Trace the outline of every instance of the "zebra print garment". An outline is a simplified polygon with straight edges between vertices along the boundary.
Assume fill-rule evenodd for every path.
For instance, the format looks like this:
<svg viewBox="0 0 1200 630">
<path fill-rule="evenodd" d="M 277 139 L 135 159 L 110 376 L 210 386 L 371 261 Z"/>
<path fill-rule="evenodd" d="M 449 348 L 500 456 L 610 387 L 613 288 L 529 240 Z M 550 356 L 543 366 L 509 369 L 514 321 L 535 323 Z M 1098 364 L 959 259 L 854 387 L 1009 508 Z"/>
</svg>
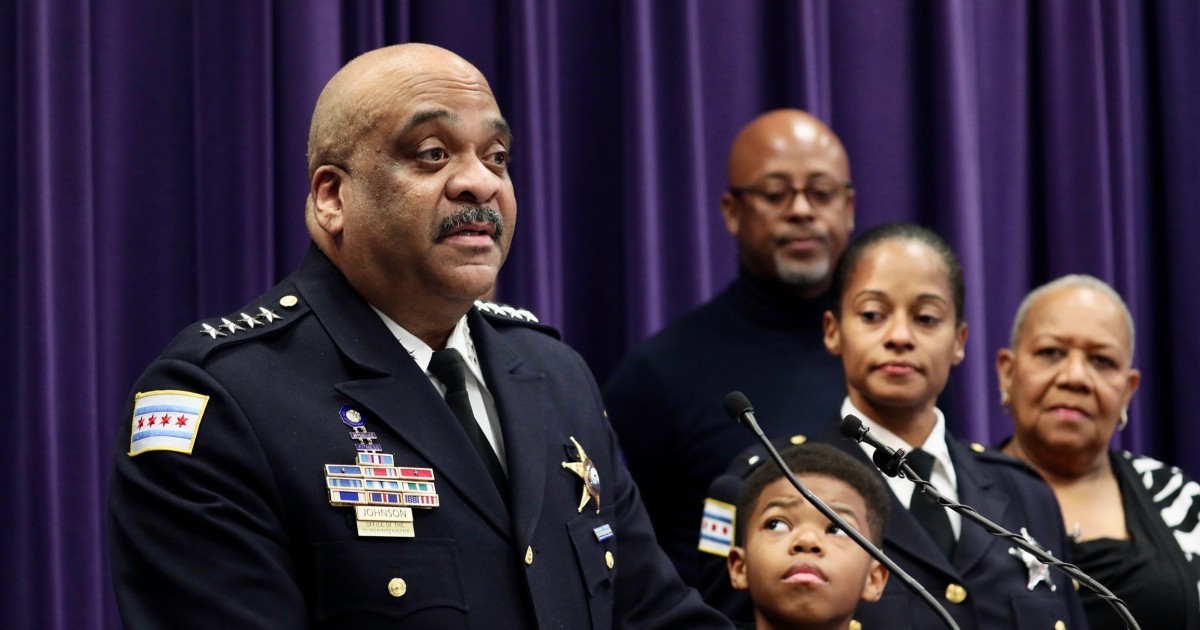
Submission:
<svg viewBox="0 0 1200 630">
<path fill-rule="evenodd" d="M 1186 560 L 1192 569 L 1194 575 L 1200 575 L 1200 485 L 1179 468 L 1146 456 L 1136 456 L 1126 451 L 1119 453 L 1132 467 L 1139 477 L 1142 486 L 1147 492 L 1159 515 L 1184 553 Z M 1197 582 L 1197 594 L 1200 598 L 1200 581 Z"/>
</svg>

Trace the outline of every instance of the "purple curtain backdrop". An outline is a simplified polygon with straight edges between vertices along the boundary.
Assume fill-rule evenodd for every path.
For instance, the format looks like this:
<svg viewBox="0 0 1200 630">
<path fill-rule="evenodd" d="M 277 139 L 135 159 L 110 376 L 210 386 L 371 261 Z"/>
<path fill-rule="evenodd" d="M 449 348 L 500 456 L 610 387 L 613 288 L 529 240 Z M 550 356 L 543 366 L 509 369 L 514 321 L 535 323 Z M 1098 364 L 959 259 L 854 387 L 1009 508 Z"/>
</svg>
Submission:
<svg viewBox="0 0 1200 630">
<path fill-rule="evenodd" d="M 119 628 L 104 547 L 104 509 L 109 465 L 122 405 L 138 372 L 190 321 L 235 309 L 295 267 L 308 243 L 302 220 L 308 115 L 323 83 L 351 56 L 383 44 L 421 40 L 457 50 L 486 73 L 517 136 L 514 174 L 521 210 L 514 251 L 502 275 L 497 299 L 530 308 L 565 334 L 603 381 L 628 347 L 720 290 L 735 273 L 735 253 L 717 210 L 729 142 L 744 122 L 770 107 L 802 107 L 822 117 L 842 136 L 852 157 L 860 230 L 885 221 L 906 220 L 931 225 L 954 243 L 967 273 L 968 359 L 952 377 L 952 424 L 964 437 L 993 442 L 1008 432 L 991 367 L 1019 300 L 1032 286 L 1067 272 L 1088 272 L 1112 282 L 1129 302 L 1138 324 L 1137 363 L 1145 375 L 1121 444 L 1200 473 L 1200 448 L 1186 367 L 1200 345 L 1200 264 L 1192 250 L 1200 237 L 1200 76 L 1200 4 L 1190 0 L 1130 1 L 855 0 L 742 3 L 683 0 L 557 1 L 207 0 L 4 0 L 0 10 L 0 188 L 15 191 L 0 248 L 9 270 L 0 287 L 9 298 L 0 325 L 15 341 L 0 365 L 0 391 L 10 413 L 0 545 L 0 628 Z"/>
</svg>

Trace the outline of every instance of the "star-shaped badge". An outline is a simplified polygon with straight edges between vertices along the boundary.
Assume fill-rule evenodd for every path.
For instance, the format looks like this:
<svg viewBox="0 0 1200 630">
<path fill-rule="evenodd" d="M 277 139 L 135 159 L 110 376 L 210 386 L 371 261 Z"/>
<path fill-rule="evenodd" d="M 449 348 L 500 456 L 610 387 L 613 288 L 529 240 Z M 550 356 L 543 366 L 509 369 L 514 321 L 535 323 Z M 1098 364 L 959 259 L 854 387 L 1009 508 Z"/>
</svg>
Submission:
<svg viewBox="0 0 1200 630">
<path fill-rule="evenodd" d="M 1027 587 L 1029 591 L 1033 591 L 1038 583 L 1046 583 L 1052 592 L 1056 591 L 1056 586 L 1050 578 L 1049 565 L 1040 561 L 1032 554 L 1025 550 L 1014 547 L 1010 547 L 1008 554 L 1018 558 L 1026 567 L 1028 571 L 1028 578 Z M 1040 550 L 1045 549 L 1035 541 L 1023 526 L 1020 531 L 1023 538 L 1032 546 Z"/>
<path fill-rule="evenodd" d="M 246 329 L 227 318 L 222 318 L 222 325 L 218 327 L 226 329 L 231 333 L 240 330 L 244 330 Z"/>
<path fill-rule="evenodd" d="M 251 329 L 258 325 L 264 325 L 257 317 L 244 312 L 240 313 L 241 316 L 239 321 L 243 322 Z"/>
<path fill-rule="evenodd" d="M 277 319 L 284 319 L 283 317 L 269 310 L 264 307 L 260 307 L 260 312 L 258 316 L 264 318 L 266 321 L 266 323 L 270 323 Z"/>
<path fill-rule="evenodd" d="M 201 334 L 208 334 L 214 339 L 219 336 L 226 336 L 226 333 L 222 332 L 216 328 L 207 323 L 203 323 L 202 326 Z"/>
<path fill-rule="evenodd" d="M 583 481 L 583 487 L 581 499 L 577 512 L 582 512 L 583 507 L 587 504 L 589 498 L 594 498 L 596 505 L 596 513 L 600 512 L 600 477 L 592 461 L 587 455 L 584 449 L 574 437 L 570 435 L 570 440 L 574 444 L 579 462 L 562 462 L 562 466 L 578 475 Z"/>
</svg>

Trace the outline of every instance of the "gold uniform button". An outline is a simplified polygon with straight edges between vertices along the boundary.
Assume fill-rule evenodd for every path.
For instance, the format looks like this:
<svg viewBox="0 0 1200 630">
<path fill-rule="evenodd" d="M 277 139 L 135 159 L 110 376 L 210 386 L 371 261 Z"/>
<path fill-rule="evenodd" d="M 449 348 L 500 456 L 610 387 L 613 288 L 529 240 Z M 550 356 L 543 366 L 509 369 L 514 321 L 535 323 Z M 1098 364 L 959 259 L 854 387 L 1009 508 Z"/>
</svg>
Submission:
<svg viewBox="0 0 1200 630">
<path fill-rule="evenodd" d="M 962 603 L 967 597 L 967 592 L 965 588 L 959 584 L 951 583 L 946 587 L 945 598 L 950 602 L 956 604 Z"/>
<path fill-rule="evenodd" d="M 982 453 L 986 450 L 985 446 L 977 442 L 970 444 L 970 449 L 977 453 Z"/>
<path fill-rule="evenodd" d="M 525 556 L 525 563 L 527 566 L 532 564 L 534 560 L 534 552 L 531 546 L 528 546 Z"/>
<path fill-rule="evenodd" d="M 287 295 L 280 298 L 279 303 L 282 306 L 286 308 L 294 307 L 298 302 L 298 298 L 293 295 Z"/>
<path fill-rule="evenodd" d="M 1056 621 L 1056 622 L 1054 626 L 1054 630 L 1066 630 L 1066 625 L 1064 621 L 1060 620 Z"/>
<path fill-rule="evenodd" d="M 405 580 L 398 578 L 392 578 L 388 584 L 388 591 L 391 596 L 398 598 L 404 596 L 407 590 L 407 586 Z"/>
<path fill-rule="evenodd" d="M 857 620 L 851 619 L 849 626 L 849 630 L 862 630 L 862 624 Z"/>
<path fill-rule="evenodd" d="M 792 436 L 789 440 L 791 444 L 795 445 L 804 444 L 807 440 L 807 436 L 800 434 Z"/>
<path fill-rule="evenodd" d="M 608 568 L 611 569 L 614 567 L 615 563 L 614 554 L 610 551 L 605 551 L 605 561 Z"/>
</svg>

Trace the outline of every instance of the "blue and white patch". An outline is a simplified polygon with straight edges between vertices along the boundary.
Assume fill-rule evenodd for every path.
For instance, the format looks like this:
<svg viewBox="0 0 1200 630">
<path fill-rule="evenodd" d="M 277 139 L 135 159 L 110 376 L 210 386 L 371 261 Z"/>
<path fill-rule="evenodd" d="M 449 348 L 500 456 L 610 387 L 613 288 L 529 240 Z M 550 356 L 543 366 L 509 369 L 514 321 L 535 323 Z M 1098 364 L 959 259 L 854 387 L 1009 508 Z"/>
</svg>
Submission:
<svg viewBox="0 0 1200 630">
<path fill-rule="evenodd" d="M 136 394 L 132 422 L 130 457 L 149 451 L 171 451 L 191 454 L 198 430 L 209 396 L 178 390 L 158 390 Z"/>
<path fill-rule="evenodd" d="M 734 526 L 736 507 L 730 504 L 710 498 L 706 498 L 703 513 L 698 547 L 700 551 L 723 557 L 727 557 L 733 542 Z"/>
<path fill-rule="evenodd" d="M 613 537 L 614 534 L 609 524 L 607 523 L 593 529 L 593 532 L 598 541 L 603 541 Z"/>
</svg>

